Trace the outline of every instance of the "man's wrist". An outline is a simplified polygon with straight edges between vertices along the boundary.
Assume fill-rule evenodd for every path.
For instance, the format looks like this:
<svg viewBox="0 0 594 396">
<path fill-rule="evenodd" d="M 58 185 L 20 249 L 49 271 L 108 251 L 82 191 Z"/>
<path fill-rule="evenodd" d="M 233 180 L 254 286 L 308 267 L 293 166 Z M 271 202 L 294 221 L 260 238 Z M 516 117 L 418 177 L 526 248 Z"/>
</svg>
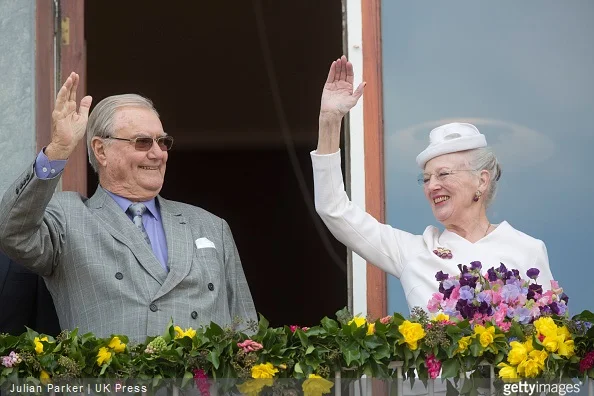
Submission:
<svg viewBox="0 0 594 396">
<path fill-rule="evenodd" d="M 72 152 L 70 149 L 61 147 L 52 143 L 51 143 L 45 148 L 44 153 L 50 161 L 59 160 L 67 160 Z"/>
</svg>

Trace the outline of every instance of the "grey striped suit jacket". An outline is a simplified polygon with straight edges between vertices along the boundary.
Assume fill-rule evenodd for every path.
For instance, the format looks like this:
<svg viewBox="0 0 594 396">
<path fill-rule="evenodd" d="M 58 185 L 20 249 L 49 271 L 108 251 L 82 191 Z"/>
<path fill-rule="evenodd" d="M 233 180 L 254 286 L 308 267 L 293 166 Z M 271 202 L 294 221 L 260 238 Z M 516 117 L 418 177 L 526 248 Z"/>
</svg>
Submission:
<svg viewBox="0 0 594 396">
<path fill-rule="evenodd" d="M 45 180 L 37 178 L 31 165 L 5 193 L 0 206 L 0 248 L 8 255 L 34 272 L 44 276 L 54 300 L 61 327 L 65 329 L 80 328 L 79 333 L 92 332 L 101 337 L 107 337 L 113 334 L 127 334 L 133 341 L 142 342 L 148 336 L 161 334 L 170 319 L 183 328 L 208 324 L 212 321 L 222 326 L 230 324 L 234 318 L 257 319 L 253 302 L 229 226 L 224 220 L 200 208 L 157 197 L 167 242 L 169 273 L 165 271 L 140 232 L 112 198 L 100 186 L 90 200 L 74 192 L 60 192 L 53 194 L 60 178 Z M 215 246 L 198 248 L 194 242 L 199 238 L 208 238 Z"/>
</svg>

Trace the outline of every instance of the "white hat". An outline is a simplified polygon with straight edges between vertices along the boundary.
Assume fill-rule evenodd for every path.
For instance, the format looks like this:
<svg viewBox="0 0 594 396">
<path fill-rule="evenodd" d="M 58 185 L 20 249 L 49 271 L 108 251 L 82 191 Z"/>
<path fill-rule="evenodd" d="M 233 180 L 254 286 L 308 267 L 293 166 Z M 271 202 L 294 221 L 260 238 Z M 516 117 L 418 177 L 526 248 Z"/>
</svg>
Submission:
<svg viewBox="0 0 594 396">
<path fill-rule="evenodd" d="M 474 125 L 466 123 L 450 123 L 437 127 L 430 132 L 430 143 L 428 147 L 416 157 L 416 161 L 419 167 L 423 168 L 428 161 L 440 155 L 479 148 L 488 146 L 485 137 Z"/>
</svg>

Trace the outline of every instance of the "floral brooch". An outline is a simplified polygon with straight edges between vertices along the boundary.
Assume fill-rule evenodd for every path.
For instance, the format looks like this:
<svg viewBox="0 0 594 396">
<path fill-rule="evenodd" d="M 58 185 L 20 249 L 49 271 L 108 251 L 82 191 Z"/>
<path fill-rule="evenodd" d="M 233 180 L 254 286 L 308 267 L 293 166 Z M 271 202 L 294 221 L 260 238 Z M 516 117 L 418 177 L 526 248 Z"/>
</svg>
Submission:
<svg viewBox="0 0 594 396">
<path fill-rule="evenodd" d="M 438 247 L 432 252 L 435 254 L 439 257 L 443 259 L 449 259 L 453 258 L 452 252 L 450 249 L 439 247 Z"/>
</svg>

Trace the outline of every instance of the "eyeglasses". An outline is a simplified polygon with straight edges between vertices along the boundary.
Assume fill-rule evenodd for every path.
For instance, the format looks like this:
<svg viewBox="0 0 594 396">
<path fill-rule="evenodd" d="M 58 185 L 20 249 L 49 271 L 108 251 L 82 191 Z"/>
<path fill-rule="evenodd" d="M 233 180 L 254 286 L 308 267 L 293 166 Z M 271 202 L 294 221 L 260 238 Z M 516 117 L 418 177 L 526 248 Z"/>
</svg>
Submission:
<svg viewBox="0 0 594 396">
<path fill-rule="evenodd" d="M 149 151 L 152 147 L 155 141 L 162 151 L 167 151 L 171 150 L 173 143 L 173 138 L 170 136 L 163 136 L 158 138 L 146 137 L 138 137 L 130 139 L 121 138 L 115 137 L 106 137 L 106 139 L 112 139 L 116 140 L 127 141 L 135 144 L 135 149 L 139 151 Z"/>
<path fill-rule="evenodd" d="M 474 172 L 477 170 L 469 169 L 462 169 L 458 170 L 447 170 L 449 171 L 444 170 L 437 173 L 422 173 L 417 176 L 417 181 L 420 186 L 423 186 L 429 183 L 431 176 L 434 175 L 437 180 L 441 182 L 445 182 L 449 177 L 457 172 L 463 172 L 467 171 L 470 172 Z"/>
</svg>

